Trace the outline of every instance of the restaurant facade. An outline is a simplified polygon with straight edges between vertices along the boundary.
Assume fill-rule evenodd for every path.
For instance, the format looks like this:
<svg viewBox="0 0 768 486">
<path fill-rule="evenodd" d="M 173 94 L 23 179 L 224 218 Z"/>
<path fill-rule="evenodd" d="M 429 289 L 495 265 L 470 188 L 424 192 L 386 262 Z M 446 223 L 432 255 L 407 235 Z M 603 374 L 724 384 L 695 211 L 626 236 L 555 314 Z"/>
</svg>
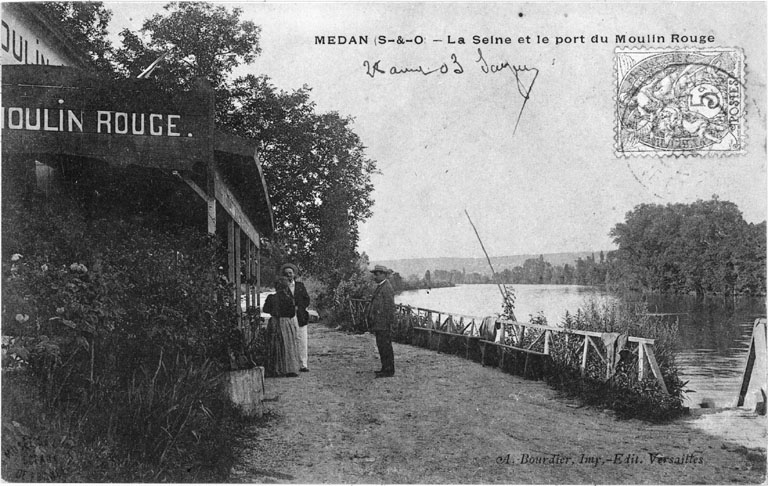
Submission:
<svg viewBox="0 0 768 486">
<path fill-rule="evenodd" d="M 254 142 L 222 132 L 215 125 L 213 91 L 206 81 L 199 80 L 192 89 L 167 95 L 149 79 L 110 79 L 97 73 L 88 58 L 76 49 L 71 39 L 34 3 L 2 3 L 0 40 L 2 59 L 2 191 L 22 195 L 30 191 L 44 192 L 57 185 L 71 183 L 73 177 L 87 178 L 98 186 L 100 171 L 130 169 L 146 181 L 148 187 L 159 187 L 163 191 L 181 191 L 195 201 L 186 209 L 193 214 L 208 233 L 218 235 L 227 242 L 226 276 L 233 285 L 235 302 L 242 302 L 248 307 L 259 305 L 261 239 L 274 233 L 274 221 L 268 190 Z M 242 306 L 237 306 L 242 319 Z"/>
</svg>

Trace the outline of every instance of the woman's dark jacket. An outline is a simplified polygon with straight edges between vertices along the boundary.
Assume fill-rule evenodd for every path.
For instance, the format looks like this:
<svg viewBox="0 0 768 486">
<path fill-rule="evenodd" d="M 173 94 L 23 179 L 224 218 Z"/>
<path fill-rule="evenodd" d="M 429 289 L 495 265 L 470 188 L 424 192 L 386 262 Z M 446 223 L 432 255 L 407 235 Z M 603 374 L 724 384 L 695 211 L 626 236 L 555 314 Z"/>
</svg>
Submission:
<svg viewBox="0 0 768 486">
<path fill-rule="evenodd" d="M 285 291 L 278 291 L 277 293 L 268 295 L 264 303 L 262 310 L 272 316 L 277 318 L 281 317 L 290 318 L 296 316 L 296 307 L 293 298 Z"/>
</svg>

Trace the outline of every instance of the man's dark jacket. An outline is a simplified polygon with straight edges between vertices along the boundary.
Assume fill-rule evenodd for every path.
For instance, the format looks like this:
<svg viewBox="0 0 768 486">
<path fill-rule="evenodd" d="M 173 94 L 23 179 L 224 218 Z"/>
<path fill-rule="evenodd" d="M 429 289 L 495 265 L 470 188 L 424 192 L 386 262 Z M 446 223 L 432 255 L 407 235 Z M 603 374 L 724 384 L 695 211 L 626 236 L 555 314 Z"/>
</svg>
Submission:
<svg viewBox="0 0 768 486">
<path fill-rule="evenodd" d="M 299 328 L 307 325 L 309 321 L 309 315 L 307 309 L 310 303 L 310 298 L 305 286 L 302 282 L 294 281 L 295 284 L 293 296 L 296 307 L 296 314 Z"/>
<path fill-rule="evenodd" d="M 377 285 L 368 308 L 366 315 L 368 322 L 368 327 L 370 331 L 393 331 L 395 316 L 394 289 L 388 280 L 384 280 L 381 284 Z"/>
</svg>

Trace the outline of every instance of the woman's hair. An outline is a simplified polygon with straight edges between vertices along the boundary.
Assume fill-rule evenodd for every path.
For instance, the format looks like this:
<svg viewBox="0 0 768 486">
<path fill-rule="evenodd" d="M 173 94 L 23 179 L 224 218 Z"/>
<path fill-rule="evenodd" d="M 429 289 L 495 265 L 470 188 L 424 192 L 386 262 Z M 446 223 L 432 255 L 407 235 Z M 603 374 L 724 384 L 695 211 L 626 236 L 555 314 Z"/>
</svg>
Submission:
<svg viewBox="0 0 768 486">
<path fill-rule="evenodd" d="M 279 277 L 274 284 L 275 290 L 281 290 L 289 288 L 289 282 L 288 278 L 284 277 Z"/>
</svg>

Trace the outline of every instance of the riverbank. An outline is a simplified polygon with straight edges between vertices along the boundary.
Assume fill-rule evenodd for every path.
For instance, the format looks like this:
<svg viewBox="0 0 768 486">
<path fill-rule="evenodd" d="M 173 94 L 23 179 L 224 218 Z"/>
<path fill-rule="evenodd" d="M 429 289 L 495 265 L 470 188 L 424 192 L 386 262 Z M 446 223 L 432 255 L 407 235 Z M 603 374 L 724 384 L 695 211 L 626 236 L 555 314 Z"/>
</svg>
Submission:
<svg viewBox="0 0 768 486">
<path fill-rule="evenodd" d="M 676 298 L 646 296 L 649 313 L 673 313 L 678 325 L 679 341 L 675 355 L 675 359 L 680 378 L 687 383 L 686 406 L 698 408 L 703 401 L 718 407 L 731 407 L 736 403 L 747 358 L 752 330 L 756 318 L 765 317 L 765 299 L 742 299 L 734 305 L 718 305 L 714 302 L 701 302 L 691 298 Z M 613 301 L 617 296 L 590 287 L 546 285 L 519 285 L 514 287 L 516 296 L 515 314 L 521 322 L 530 320 L 530 316 L 544 315 L 550 325 L 561 325 L 566 311 L 572 315 L 595 299 Z M 493 315 L 502 309 L 498 287 L 494 285 L 466 285 L 454 288 L 404 293 L 396 297 L 396 302 L 413 306 L 475 316 Z M 635 298 L 625 298 L 625 302 L 642 301 L 644 297 L 638 294 Z"/>
<path fill-rule="evenodd" d="M 345 334 L 319 324 L 309 326 L 310 371 L 295 378 L 268 378 L 265 384 L 267 416 L 266 424 L 246 428 L 238 441 L 238 458 L 229 481 L 255 483 L 466 483 L 563 484 L 567 483 L 758 484 L 765 482 L 765 449 L 749 448 L 694 426 L 700 416 L 661 425 L 634 420 L 618 421 L 611 412 L 591 409 L 561 398 L 544 383 L 527 380 L 459 358 L 416 347 L 394 344 L 398 375 L 392 378 L 375 379 L 373 371 L 380 368 L 373 336 Z M 765 416 L 748 421 L 765 442 Z"/>
</svg>

